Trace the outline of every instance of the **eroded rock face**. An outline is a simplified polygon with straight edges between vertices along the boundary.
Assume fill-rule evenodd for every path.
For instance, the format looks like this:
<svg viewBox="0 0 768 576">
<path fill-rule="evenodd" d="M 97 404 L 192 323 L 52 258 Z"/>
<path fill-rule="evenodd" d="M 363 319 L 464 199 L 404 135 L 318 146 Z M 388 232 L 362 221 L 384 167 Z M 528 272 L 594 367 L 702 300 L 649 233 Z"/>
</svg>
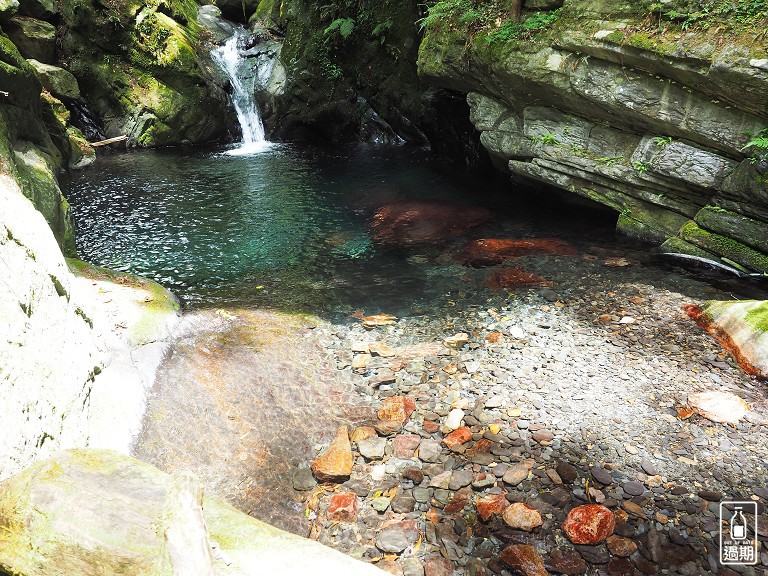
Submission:
<svg viewBox="0 0 768 576">
<path fill-rule="evenodd" d="M 501 169 L 595 200 L 618 211 L 617 229 L 625 234 L 659 244 L 665 252 L 690 254 L 715 260 L 725 258 L 753 271 L 768 272 L 768 184 L 768 162 L 764 155 L 743 147 L 768 124 L 768 77 L 760 56 L 734 38 L 725 38 L 722 47 L 697 48 L 678 35 L 674 45 L 655 39 L 644 43 L 618 20 L 642 17 L 638 14 L 603 3 L 571 2 L 562 7 L 559 19 L 576 18 L 580 26 L 560 25 L 539 41 L 521 43 L 518 49 L 487 48 L 481 41 L 468 46 L 463 32 L 445 27 L 427 34 L 420 50 L 419 69 L 421 77 L 435 85 L 466 92 L 473 124 L 480 133 L 481 142 Z"/>
</svg>

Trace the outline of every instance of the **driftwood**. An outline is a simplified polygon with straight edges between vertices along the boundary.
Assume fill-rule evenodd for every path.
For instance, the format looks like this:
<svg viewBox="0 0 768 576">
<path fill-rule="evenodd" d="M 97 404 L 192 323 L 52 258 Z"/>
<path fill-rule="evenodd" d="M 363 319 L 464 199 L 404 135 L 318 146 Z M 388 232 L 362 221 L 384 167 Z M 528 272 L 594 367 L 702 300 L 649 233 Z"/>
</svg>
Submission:
<svg viewBox="0 0 768 576">
<path fill-rule="evenodd" d="M 128 139 L 128 135 L 119 136 L 95 142 L 89 143 L 90 146 L 95 147 L 99 147 L 108 145 L 124 141 Z"/>
</svg>

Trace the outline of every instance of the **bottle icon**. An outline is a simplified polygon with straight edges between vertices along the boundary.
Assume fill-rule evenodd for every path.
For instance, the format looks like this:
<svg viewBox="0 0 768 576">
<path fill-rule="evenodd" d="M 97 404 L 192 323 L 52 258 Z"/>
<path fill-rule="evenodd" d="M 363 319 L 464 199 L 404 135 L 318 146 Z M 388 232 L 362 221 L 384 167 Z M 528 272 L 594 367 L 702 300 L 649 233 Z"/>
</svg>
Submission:
<svg viewBox="0 0 768 576">
<path fill-rule="evenodd" d="M 732 540 L 743 540 L 747 538 L 747 524 L 740 507 L 736 507 L 733 515 L 730 521 L 730 532 Z"/>
</svg>

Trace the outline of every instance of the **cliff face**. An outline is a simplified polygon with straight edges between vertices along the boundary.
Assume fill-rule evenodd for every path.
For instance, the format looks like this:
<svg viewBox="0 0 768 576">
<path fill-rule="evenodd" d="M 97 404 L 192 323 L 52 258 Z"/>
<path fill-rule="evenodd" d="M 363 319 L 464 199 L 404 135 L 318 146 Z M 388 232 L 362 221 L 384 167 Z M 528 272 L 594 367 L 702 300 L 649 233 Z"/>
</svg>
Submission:
<svg viewBox="0 0 768 576">
<path fill-rule="evenodd" d="M 768 272 L 768 159 L 760 146 L 750 145 L 768 126 L 768 62 L 763 12 L 727 16 L 711 26 L 690 7 L 667 6 L 665 14 L 653 14 L 639 1 L 606 6 L 573 0 L 556 10 L 550 3 L 527 1 L 522 24 L 471 29 L 456 17 L 434 18 L 419 51 L 419 73 L 430 84 L 467 93 L 473 123 L 498 167 L 509 172 L 513 179 L 534 180 L 596 200 L 618 211 L 617 227 L 622 233 L 659 244 L 663 251 L 692 254 L 737 265 L 749 271 Z M 534 10 L 533 5 L 549 6 L 550 10 Z"/>
<path fill-rule="evenodd" d="M 62 99 L 72 104 L 78 84 L 63 68 L 24 58 L 9 37 L 0 34 L 0 159 L 0 326 L 0 406 L 5 434 L 0 435 L 0 478 L 17 471 L 37 459 L 62 447 L 96 445 L 127 449 L 131 432 L 139 426 L 143 408 L 144 387 L 151 383 L 151 365 L 159 360 L 159 350 L 179 307 L 166 291 L 148 282 L 123 275 L 117 283 L 114 274 L 90 268 L 64 257 L 74 255 L 74 239 L 69 207 L 58 186 L 57 175 L 63 165 L 77 165 L 93 160 L 93 153 L 78 130 L 68 124 L 69 112 Z M 9 30 L 26 50 L 40 50 L 41 42 L 29 42 L 18 36 L 7 12 L 0 15 L 3 31 Z M 27 3 L 26 11 L 51 16 L 36 4 Z M 27 25 L 33 20 L 32 16 L 13 16 Z"/>
</svg>

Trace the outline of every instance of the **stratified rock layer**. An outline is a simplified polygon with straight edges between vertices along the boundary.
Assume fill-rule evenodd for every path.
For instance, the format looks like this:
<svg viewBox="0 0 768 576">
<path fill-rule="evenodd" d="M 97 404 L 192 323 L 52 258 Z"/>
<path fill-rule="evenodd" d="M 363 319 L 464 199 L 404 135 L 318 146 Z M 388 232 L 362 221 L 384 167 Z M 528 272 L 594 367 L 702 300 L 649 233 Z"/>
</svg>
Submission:
<svg viewBox="0 0 768 576">
<path fill-rule="evenodd" d="M 619 231 L 661 245 L 663 252 L 682 253 L 734 263 L 750 271 L 768 272 L 768 161 L 762 152 L 746 145 L 768 125 L 768 69 L 764 44 L 740 44 L 739 35 L 722 32 L 716 44 L 691 40 L 698 34 L 649 37 L 638 31 L 648 13 L 636 4 L 606 5 L 574 0 L 560 9 L 550 30 L 529 41 L 493 41 L 480 35 L 470 43 L 461 27 L 431 25 L 418 53 L 420 76 L 434 85 L 467 93 L 473 122 L 496 165 L 517 180 L 533 180 L 592 199 L 617 211 Z"/>
</svg>

